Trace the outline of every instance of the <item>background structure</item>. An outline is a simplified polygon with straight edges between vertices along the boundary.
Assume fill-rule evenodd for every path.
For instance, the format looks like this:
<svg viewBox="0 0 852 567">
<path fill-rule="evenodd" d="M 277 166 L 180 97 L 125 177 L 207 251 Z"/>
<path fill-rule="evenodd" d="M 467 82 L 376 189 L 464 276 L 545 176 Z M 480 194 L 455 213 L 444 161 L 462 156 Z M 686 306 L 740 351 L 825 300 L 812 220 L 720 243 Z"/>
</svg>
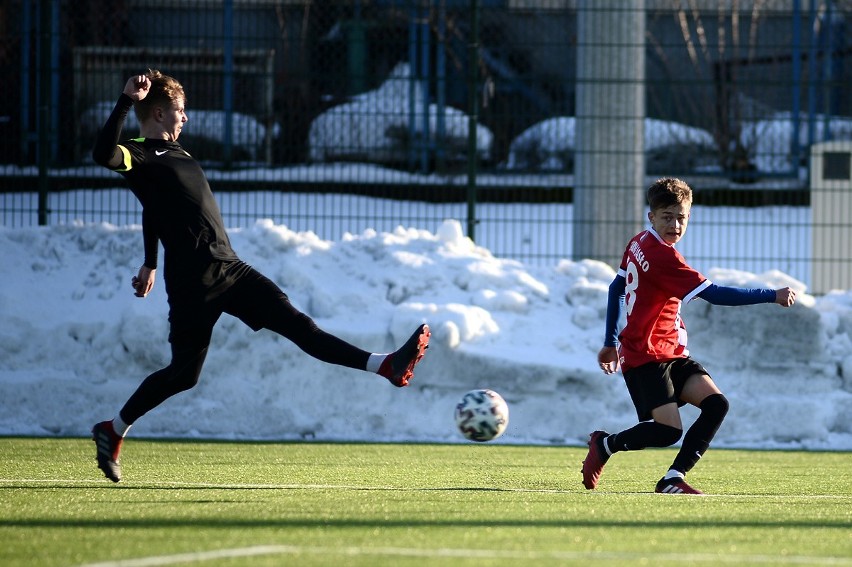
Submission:
<svg viewBox="0 0 852 567">
<path fill-rule="evenodd" d="M 500 256 L 550 266 L 561 258 L 593 257 L 615 265 L 622 251 L 599 234 L 630 232 L 642 220 L 641 189 L 659 175 L 681 175 L 697 189 L 696 202 L 708 208 L 692 222 L 742 236 L 736 255 L 711 245 L 690 255 L 691 261 L 746 269 L 756 260 L 770 262 L 811 284 L 810 273 L 831 273 L 814 291 L 852 287 L 852 259 L 844 248 L 826 255 L 811 243 L 852 238 L 849 223 L 811 210 L 815 192 L 823 191 L 819 202 L 842 203 L 852 188 L 847 162 L 852 152 L 852 80 L 845 31 L 852 4 L 844 1 L 792 0 L 675 3 L 659 0 L 626 3 L 559 0 L 334 1 L 212 0 L 121 0 L 110 3 L 62 0 L 0 0 L 0 67 L 7 79 L 0 84 L 0 222 L 9 227 L 122 218 L 139 222 L 132 200 L 116 202 L 105 189 L 123 186 L 120 179 L 93 166 L 88 154 L 94 137 L 129 76 L 152 66 L 180 78 L 187 90 L 190 121 L 180 141 L 205 164 L 229 226 L 250 226 L 258 209 L 276 222 L 333 239 L 387 222 L 368 208 L 351 210 L 348 197 L 358 195 L 397 202 L 393 221 L 408 227 L 441 222 L 431 214 L 460 218 L 467 234 Z M 772 243 L 748 228 L 769 206 L 774 214 Z M 533 204 L 529 214 L 508 217 L 505 210 L 488 204 Z M 806 228 L 807 239 L 776 250 L 792 228 Z M 628 137 L 595 143 L 601 123 Z M 231 206 L 247 190 L 262 201 L 247 209 Z M 821 148 L 832 153 L 815 172 L 812 150 Z M 606 163 L 636 163 L 615 176 Z M 321 199 L 324 207 L 297 205 Z M 586 226 L 597 235 L 585 242 Z"/>
</svg>

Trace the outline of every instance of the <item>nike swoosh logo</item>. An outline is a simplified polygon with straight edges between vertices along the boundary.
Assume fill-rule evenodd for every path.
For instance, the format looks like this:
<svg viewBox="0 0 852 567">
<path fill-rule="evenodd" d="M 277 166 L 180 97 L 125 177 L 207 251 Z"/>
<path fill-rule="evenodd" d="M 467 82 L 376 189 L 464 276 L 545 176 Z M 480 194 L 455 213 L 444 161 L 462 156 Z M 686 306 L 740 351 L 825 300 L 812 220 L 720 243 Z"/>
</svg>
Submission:
<svg viewBox="0 0 852 567">
<path fill-rule="evenodd" d="M 165 150 L 159 151 L 160 150 L 155 150 L 155 154 L 158 156 L 164 155 L 169 150 Z"/>
</svg>

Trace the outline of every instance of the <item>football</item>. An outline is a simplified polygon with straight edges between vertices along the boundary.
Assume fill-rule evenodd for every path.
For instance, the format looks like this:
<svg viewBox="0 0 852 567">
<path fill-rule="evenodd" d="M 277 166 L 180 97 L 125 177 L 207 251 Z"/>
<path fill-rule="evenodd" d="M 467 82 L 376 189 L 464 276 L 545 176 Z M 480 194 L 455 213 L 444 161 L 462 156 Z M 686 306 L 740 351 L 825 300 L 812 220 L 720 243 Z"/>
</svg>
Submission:
<svg viewBox="0 0 852 567">
<path fill-rule="evenodd" d="M 495 391 L 488 389 L 478 389 L 467 392 L 456 405 L 455 414 L 456 424 L 464 437 L 472 441 L 483 442 L 492 440 L 502 435 L 508 426 L 509 416 L 508 406 L 504 399 Z"/>
</svg>

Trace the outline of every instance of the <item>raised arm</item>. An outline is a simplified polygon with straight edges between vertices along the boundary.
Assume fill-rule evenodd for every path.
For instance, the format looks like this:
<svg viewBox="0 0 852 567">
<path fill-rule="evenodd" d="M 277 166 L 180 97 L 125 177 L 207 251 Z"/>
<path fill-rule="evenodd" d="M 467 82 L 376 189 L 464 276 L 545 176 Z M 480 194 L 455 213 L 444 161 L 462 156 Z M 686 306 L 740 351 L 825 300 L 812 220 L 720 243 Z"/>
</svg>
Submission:
<svg viewBox="0 0 852 567">
<path fill-rule="evenodd" d="M 144 74 L 129 78 L 122 93 L 106 123 L 98 134 L 92 154 L 94 161 L 99 164 L 111 169 L 119 169 L 129 157 L 121 149 L 118 144 L 126 117 L 134 103 L 145 98 L 149 92 L 151 84 L 149 79 Z"/>
</svg>

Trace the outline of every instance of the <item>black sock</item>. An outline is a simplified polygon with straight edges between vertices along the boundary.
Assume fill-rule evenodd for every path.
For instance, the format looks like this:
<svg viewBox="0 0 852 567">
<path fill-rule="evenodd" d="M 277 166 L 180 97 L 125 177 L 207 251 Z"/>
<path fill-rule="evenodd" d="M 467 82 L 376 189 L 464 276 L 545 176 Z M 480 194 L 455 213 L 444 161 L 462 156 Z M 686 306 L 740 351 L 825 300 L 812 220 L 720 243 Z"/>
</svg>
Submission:
<svg viewBox="0 0 852 567">
<path fill-rule="evenodd" d="M 682 446 L 673 463 L 671 468 L 685 474 L 691 470 L 709 447 L 710 443 L 718 430 L 728 411 L 729 403 L 723 394 L 712 394 L 704 399 L 700 405 L 701 412 L 699 416 L 686 433 Z"/>
<path fill-rule="evenodd" d="M 631 428 L 610 436 L 604 441 L 612 453 L 620 451 L 639 450 L 649 447 L 667 447 L 677 442 L 681 438 L 682 430 L 674 427 L 652 421 L 640 423 Z"/>
</svg>

